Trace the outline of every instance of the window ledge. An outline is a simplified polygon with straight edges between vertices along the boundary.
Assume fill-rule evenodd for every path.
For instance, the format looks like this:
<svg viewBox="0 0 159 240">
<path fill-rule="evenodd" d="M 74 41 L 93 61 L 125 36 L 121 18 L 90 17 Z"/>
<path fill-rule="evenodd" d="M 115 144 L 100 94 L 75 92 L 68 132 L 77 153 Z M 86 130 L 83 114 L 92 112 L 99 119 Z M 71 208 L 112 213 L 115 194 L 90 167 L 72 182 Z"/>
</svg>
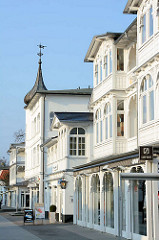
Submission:
<svg viewBox="0 0 159 240">
<path fill-rule="evenodd" d="M 69 155 L 68 157 L 72 159 L 75 158 L 82 158 L 80 159 L 84 158 L 83 159 L 87 158 L 87 156 L 83 156 L 75 155 L 76 156 Z"/>
<path fill-rule="evenodd" d="M 156 121 L 154 120 L 152 120 L 148 122 L 143 124 L 142 125 L 139 129 L 140 130 L 146 129 L 147 128 L 153 125 Z"/>
</svg>

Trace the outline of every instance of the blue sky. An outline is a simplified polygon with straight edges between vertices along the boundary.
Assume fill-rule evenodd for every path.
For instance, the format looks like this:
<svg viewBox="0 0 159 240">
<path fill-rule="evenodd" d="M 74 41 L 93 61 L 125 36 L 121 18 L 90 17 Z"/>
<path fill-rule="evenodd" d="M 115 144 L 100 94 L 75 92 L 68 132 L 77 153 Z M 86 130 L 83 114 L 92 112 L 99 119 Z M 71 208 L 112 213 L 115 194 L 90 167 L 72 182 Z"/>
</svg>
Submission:
<svg viewBox="0 0 159 240">
<path fill-rule="evenodd" d="M 84 63 L 84 58 L 90 43 L 94 35 L 102 34 L 107 32 L 123 32 L 133 20 L 136 16 L 132 15 L 123 14 L 124 8 L 128 0 L 47 0 L 8 0 L 0 2 L 0 30 L 1 34 L 0 39 L 0 100 L 1 98 L 0 109 L 1 114 L 0 121 L 0 157 L 4 156 L 8 158 L 7 152 L 10 144 L 14 142 L 13 133 L 20 129 L 25 129 L 25 123 L 24 96 L 32 87 L 36 79 L 38 64 L 38 58 L 37 54 L 38 50 L 37 44 L 41 43 L 47 46 L 43 52 L 42 62 L 43 79 L 48 90 L 59 89 L 66 89 L 92 86 L 92 63 Z"/>
</svg>

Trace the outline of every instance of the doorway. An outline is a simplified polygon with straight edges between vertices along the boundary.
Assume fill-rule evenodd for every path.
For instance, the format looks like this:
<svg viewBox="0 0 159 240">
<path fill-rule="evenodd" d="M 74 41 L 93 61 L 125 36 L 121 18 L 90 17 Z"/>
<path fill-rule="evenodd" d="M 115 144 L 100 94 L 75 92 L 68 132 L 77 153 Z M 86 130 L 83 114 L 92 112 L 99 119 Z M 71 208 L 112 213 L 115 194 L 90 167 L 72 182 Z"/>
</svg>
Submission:
<svg viewBox="0 0 159 240">
<path fill-rule="evenodd" d="M 119 236 L 129 238 L 127 239 L 139 240 L 158 239 L 159 234 L 158 225 L 158 190 L 157 181 L 159 181 L 159 174 L 145 173 L 142 172 L 142 169 L 138 169 L 138 172 L 135 170 L 130 173 L 120 173 L 120 203 L 119 226 Z"/>
</svg>

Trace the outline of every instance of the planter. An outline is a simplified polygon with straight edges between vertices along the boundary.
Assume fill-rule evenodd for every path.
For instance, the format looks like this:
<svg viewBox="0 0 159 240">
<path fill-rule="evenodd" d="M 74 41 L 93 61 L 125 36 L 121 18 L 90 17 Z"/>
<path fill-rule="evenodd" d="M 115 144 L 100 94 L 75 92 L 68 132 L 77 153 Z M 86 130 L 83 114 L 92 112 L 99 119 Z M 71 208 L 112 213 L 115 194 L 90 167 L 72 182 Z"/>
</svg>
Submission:
<svg viewBox="0 0 159 240">
<path fill-rule="evenodd" d="M 55 223 L 56 221 L 55 216 L 55 212 L 49 212 L 49 222 L 51 223 Z"/>
</svg>

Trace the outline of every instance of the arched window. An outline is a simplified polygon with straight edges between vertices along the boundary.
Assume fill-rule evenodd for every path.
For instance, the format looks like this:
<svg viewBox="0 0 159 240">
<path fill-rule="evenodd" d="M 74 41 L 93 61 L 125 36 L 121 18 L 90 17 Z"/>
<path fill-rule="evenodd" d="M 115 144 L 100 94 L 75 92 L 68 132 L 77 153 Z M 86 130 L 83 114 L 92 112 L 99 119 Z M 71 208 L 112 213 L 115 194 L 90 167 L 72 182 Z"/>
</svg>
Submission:
<svg viewBox="0 0 159 240">
<path fill-rule="evenodd" d="M 50 127 L 51 125 L 53 120 L 54 114 L 54 112 L 50 112 L 50 117 L 49 115 L 50 121 Z"/>
<path fill-rule="evenodd" d="M 101 109 L 98 109 L 96 112 L 95 116 L 96 128 L 96 143 L 102 142 L 103 138 L 103 125 L 102 118 Z"/>
<path fill-rule="evenodd" d="M 92 217 L 93 218 L 92 221 L 95 225 L 100 225 L 100 180 L 98 174 L 92 176 L 91 184 L 92 198 L 92 205 L 93 209 L 91 210 L 93 210 Z"/>
<path fill-rule="evenodd" d="M 144 76 L 143 82 L 142 80 L 140 91 L 141 95 L 142 115 L 142 122 L 143 124 L 154 119 L 154 84 L 151 75 L 148 74 L 145 78 Z"/>
<path fill-rule="evenodd" d="M 108 102 L 105 106 L 104 110 L 105 124 L 105 138 L 107 139 L 112 137 L 112 117 L 111 108 L 111 104 L 109 103 Z"/>
<path fill-rule="evenodd" d="M 85 156 L 85 130 L 82 128 L 73 128 L 70 132 L 70 155 L 73 156 Z"/>
<path fill-rule="evenodd" d="M 108 227 L 114 228 L 114 196 L 113 185 L 113 181 L 112 174 L 110 172 L 106 172 L 104 175 L 103 180 L 103 184 L 104 200 L 104 225 Z"/>
</svg>

